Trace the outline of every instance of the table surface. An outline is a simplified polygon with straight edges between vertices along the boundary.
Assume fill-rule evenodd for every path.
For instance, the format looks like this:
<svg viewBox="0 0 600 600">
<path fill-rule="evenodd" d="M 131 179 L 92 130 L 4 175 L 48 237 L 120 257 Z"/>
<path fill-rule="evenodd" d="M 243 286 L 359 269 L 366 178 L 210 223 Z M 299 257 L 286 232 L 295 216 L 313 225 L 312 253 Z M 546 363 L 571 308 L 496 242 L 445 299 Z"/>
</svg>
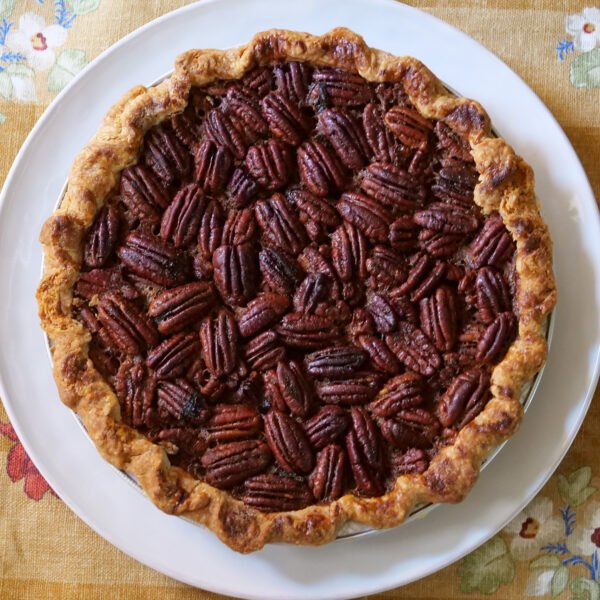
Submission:
<svg viewBox="0 0 600 600">
<path fill-rule="evenodd" d="M 464 559 L 421 581 L 369 598 L 498 598 L 547 597 L 600 599 L 598 552 L 600 548 L 600 469 L 597 458 L 600 445 L 600 405 L 597 390 L 590 410 L 575 443 L 551 479 L 531 504 L 503 531 Z M 200 600 L 224 597 L 191 588 L 143 566 L 109 544 L 78 519 L 51 490 L 24 452 L 0 403 L 0 573 L 0 598 L 19 600 L 55 598 L 59 599 Z M 567 0 L 471 0 L 407 2 L 456 26 L 495 53 L 526 81 L 555 115 L 579 155 L 597 198 L 600 194 L 600 7 L 583 9 L 584 3 Z M 91 59 L 128 33 L 160 15 L 191 2 L 180 0 L 0 0 L 0 179 L 2 183 L 21 144 L 50 101 Z"/>
</svg>

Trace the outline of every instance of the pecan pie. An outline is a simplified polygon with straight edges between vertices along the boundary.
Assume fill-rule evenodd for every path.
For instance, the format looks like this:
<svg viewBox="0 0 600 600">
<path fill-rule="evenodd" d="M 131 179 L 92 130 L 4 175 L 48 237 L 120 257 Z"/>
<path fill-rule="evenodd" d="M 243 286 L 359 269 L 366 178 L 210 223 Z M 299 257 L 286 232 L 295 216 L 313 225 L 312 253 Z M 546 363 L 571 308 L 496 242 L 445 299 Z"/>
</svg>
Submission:
<svg viewBox="0 0 600 600">
<path fill-rule="evenodd" d="M 102 455 L 115 466 L 132 473 L 159 509 L 204 523 L 236 551 L 249 552 L 275 541 L 318 545 L 332 540 L 346 520 L 381 527 L 397 526 L 419 502 L 458 502 L 470 491 L 486 453 L 516 431 L 522 417 L 520 389 L 542 366 L 547 352 L 542 326 L 555 301 L 550 238 L 536 206 L 532 169 L 503 141 L 492 134 L 489 118 L 477 102 L 453 96 L 419 61 L 371 49 L 353 32 L 338 28 L 320 37 L 276 29 L 256 35 L 245 47 L 229 50 L 192 50 L 178 57 L 173 75 L 156 87 L 131 89 L 107 114 L 99 131 L 74 161 L 64 201 L 42 228 L 46 268 L 38 293 L 42 324 L 53 343 L 54 373 L 62 400 L 77 412 Z"/>
</svg>

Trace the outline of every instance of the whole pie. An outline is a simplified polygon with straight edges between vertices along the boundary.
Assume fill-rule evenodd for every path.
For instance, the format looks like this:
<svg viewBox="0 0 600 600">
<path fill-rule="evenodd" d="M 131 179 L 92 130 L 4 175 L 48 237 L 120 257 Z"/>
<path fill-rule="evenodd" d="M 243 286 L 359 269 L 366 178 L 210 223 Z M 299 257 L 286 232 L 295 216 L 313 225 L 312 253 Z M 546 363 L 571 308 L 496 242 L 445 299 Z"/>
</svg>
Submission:
<svg viewBox="0 0 600 600">
<path fill-rule="evenodd" d="M 272 541 L 319 545 L 332 540 L 347 520 L 379 528 L 399 525 L 418 502 L 459 502 L 472 487 L 487 453 L 515 432 L 522 418 L 521 387 L 544 365 L 547 347 L 542 324 L 556 302 L 550 238 L 535 201 L 533 171 L 503 140 L 493 136 L 488 116 L 477 102 L 455 96 L 419 61 L 369 48 L 357 34 L 341 27 L 321 36 L 275 29 L 257 34 L 246 46 L 228 50 L 190 50 L 177 58 L 174 73 L 157 87 L 134 87 L 110 109 L 96 135 L 75 158 L 63 202 L 42 228 L 46 268 L 37 294 L 42 324 L 52 343 L 55 378 L 63 401 L 77 412 L 103 457 L 132 475 L 161 510 L 202 522 L 236 551 L 251 552 Z"/>
</svg>

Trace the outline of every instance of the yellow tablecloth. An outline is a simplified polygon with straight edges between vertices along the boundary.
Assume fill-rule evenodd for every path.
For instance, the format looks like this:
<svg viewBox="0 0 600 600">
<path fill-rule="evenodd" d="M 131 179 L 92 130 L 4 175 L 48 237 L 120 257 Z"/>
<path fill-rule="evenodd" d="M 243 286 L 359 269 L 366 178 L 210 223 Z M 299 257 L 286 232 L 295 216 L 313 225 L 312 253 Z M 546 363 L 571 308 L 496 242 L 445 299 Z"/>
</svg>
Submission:
<svg viewBox="0 0 600 600">
<path fill-rule="evenodd" d="M 502 532 L 466 558 L 419 582 L 375 596 L 379 598 L 478 598 L 485 595 L 514 599 L 525 595 L 600 600 L 597 558 L 600 547 L 600 432 L 600 404 L 596 398 L 575 443 L 554 476 L 527 509 Z M 51 491 L 24 452 L 0 404 L 0 598 L 9 600 L 204 599 L 222 597 L 191 588 L 137 563 L 90 530 Z M 506 61 L 535 91 L 555 115 L 575 147 L 599 198 L 600 188 L 600 8 L 583 8 L 589 3 L 572 0 L 473 0 L 409 1 L 463 30 Z M 129 32 L 160 15 L 190 2 L 183 0 L 0 0 L 0 182 L 4 179 L 23 140 L 51 100 L 85 64 Z M 10 340 L 3 340 L 6 351 Z"/>
</svg>

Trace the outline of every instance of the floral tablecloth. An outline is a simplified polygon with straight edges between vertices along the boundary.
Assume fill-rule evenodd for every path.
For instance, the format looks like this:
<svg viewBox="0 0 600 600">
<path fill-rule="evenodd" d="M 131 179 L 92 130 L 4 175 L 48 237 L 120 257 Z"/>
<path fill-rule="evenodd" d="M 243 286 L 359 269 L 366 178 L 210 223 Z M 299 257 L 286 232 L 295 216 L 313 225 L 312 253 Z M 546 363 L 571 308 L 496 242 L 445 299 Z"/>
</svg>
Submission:
<svg viewBox="0 0 600 600">
<path fill-rule="evenodd" d="M 588 416 L 570 452 L 540 494 L 502 532 L 457 563 L 419 582 L 378 595 L 377 598 L 518 598 L 534 596 L 583 600 L 600 600 L 599 554 L 600 550 L 600 405 L 597 393 Z M 51 490 L 28 457 L 0 405 L 0 598 L 14 600 L 79 599 L 207 599 L 219 596 L 185 586 L 137 563 L 102 539 L 78 519 Z M 409 3 L 442 18 L 483 43 L 523 77 L 555 114 L 579 154 L 598 198 L 600 195 L 600 9 L 574 0 L 470 0 L 422 0 Z M 129 32 L 161 14 L 190 2 L 182 0 L 0 0 L 0 182 L 4 179 L 22 142 L 49 102 L 95 56 Z"/>
</svg>

